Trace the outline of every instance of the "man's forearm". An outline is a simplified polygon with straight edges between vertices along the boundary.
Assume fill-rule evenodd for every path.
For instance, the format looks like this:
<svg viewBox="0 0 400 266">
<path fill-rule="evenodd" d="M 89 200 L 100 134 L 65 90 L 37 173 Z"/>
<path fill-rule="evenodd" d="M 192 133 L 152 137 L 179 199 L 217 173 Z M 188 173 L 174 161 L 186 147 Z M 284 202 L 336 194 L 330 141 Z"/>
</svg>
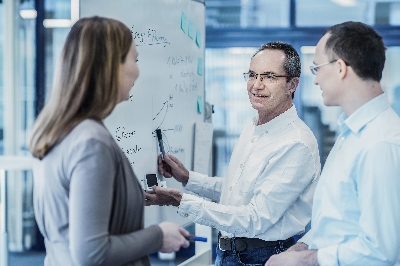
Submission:
<svg viewBox="0 0 400 266">
<path fill-rule="evenodd" d="M 283 266 L 281 265 L 290 266 L 319 266 L 317 255 L 318 250 L 304 250 L 300 251 L 287 251 L 271 256 L 269 260 L 266 262 L 265 266 Z"/>
</svg>

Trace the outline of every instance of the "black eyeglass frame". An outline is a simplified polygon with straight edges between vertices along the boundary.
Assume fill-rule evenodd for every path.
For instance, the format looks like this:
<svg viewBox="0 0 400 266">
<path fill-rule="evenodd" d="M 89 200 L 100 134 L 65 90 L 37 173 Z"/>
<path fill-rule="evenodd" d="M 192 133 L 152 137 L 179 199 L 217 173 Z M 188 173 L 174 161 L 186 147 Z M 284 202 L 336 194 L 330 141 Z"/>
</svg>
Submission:
<svg viewBox="0 0 400 266">
<path fill-rule="evenodd" d="M 280 77 L 284 77 L 291 78 L 294 76 L 286 75 L 278 75 L 271 73 L 262 73 L 258 74 L 253 72 L 246 72 L 248 73 L 243 73 L 244 78 L 246 82 L 249 82 L 250 80 L 250 74 L 256 75 L 255 76 L 254 81 L 258 79 L 259 76 L 260 78 L 261 83 L 266 77 L 268 81 L 269 80 L 273 80 L 276 79 Z"/>
</svg>

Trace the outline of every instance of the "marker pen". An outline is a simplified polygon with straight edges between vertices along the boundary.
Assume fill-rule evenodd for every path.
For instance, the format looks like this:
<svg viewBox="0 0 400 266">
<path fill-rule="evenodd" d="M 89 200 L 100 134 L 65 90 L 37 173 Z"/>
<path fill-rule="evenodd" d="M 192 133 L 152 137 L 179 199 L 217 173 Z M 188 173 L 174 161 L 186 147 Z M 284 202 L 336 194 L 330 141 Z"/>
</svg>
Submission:
<svg viewBox="0 0 400 266">
<path fill-rule="evenodd" d="M 165 153 L 163 144 L 162 139 L 161 129 L 156 129 L 156 133 L 159 145 L 160 148 L 162 161 L 165 162 L 164 157 Z"/>
<path fill-rule="evenodd" d="M 201 242 L 207 242 L 207 238 L 205 237 L 201 237 L 193 235 L 191 235 L 185 238 L 190 242 L 200 241 Z"/>
</svg>

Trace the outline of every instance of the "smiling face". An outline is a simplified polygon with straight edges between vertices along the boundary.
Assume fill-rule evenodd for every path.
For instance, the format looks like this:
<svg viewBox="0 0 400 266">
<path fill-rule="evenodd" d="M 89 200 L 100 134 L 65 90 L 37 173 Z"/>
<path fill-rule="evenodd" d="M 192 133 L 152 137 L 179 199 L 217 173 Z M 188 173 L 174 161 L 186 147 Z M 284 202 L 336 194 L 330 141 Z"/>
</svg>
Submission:
<svg viewBox="0 0 400 266">
<path fill-rule="evenodd" d="M 119 83 L 120 93 L 121 96 L 120 101 L 125 101 L 129 99 L 129 95 L 130 91 L 139 75 L 139 69 L 137 65 L 137 60 L 138 54 L 134 43 L 133 41 L 130 49 L 125 60 L 125 62 L 121 63 L 121 67 Z"/>
<path fill-rule="evenodd" d="M 247 84 L 247 90 L 252 107 L 258 111 L 259 115 L 259 125 L 267 122 L 284 112 L 292 106 L 292 94 L 296 89 L 298 82 L 298 78 L 293 78 L 287 83 L 287 77 L 280 77 L 274 82 L 269 82 L 266 78 L 261 81 L 259 76 L 255 81 L 249 81 Z M 257 74 L 270 73 L 277 75 L 287 75 L 284 70 L 283 64 L 284 64 L 286 58 L 284 52 L 279 50 L 262 50 L 253 57 L 250 64 L 249 71 Z"/>
</svg>

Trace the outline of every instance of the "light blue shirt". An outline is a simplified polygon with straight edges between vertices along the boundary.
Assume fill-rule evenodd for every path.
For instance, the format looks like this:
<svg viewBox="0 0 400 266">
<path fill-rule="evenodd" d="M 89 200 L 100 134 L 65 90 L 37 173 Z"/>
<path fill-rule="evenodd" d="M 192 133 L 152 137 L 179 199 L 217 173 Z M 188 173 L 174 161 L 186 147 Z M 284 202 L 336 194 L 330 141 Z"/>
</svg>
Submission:
<svg viewBox="0 0 400 266">
<path fill-rule="evenodd" d="M 343 113 L 339 120 L 341 133 L 328 157 L 315 192 L 312 219 L 312 228 L 307 235 L 300 240 L 309 245 L 309 249 L 318 249 L 318 261 L 320 265 L 375 265 L 400 265 L 400 118 L 389 105 L 386 94 L 382 94 L 364 105 L 347 118 Z"/>
</svg>

